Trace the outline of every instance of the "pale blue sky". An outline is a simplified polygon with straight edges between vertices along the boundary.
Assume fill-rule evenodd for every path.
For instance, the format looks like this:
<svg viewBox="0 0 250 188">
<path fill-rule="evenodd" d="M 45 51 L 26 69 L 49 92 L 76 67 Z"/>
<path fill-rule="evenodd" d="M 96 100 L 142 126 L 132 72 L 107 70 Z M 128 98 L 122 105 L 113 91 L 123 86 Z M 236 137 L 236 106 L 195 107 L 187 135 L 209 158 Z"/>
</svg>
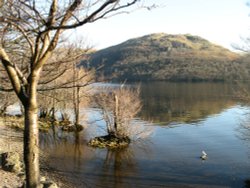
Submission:
<svg viewBox="0 0 250 188">
<path fill-rule="evenodd" d="M 162 32 L 172 34 L 185 34 L 187 33 L 200 36 L 211 41 L 211 42 L 230 48 L 232 43 L 239 43 L 241 35 L 242 37 L 250 36 L 250 19 L 249 15 L 250 11 L 250 7 L 246 6 L 247 0 L 158 0 L 154 1 L 150 0 L 145 0 L 146 4 L 155 3 L 159 5 L 164 5 L 164 7 L 151 10 L 152 11 L 140 10 L 127 14 L 123 14 L 87 25 L 79 29 L 76 33 L 83 35 L 95 48 L 100 49 L 120 43 L 128 39 L 137 37 L 153 33 L 158 33 Z"/>
</svg>

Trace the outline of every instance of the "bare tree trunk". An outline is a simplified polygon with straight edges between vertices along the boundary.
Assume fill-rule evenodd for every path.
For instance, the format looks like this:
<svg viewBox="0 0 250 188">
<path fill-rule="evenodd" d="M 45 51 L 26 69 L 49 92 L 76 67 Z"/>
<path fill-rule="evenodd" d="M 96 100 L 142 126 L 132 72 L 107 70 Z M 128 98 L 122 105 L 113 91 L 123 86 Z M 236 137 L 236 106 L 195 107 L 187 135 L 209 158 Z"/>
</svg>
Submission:
<svg viewBox="0 0 250 188">
<path fill-rule="evenodd" d="M 118 118 L 119 116 L 118 112 L 119 108 L 119 104 L 118 97 L 115 93 L 114 97 L 115 103 L 115 109 L 114 114 L 115 112 L 114 117 L 114 125 L 115 135 L 118 136 L 119 136 L 118 133 L 120 132 L 118 130 L 119 126 L 118 128 L 119 124 Z"/>
<path fill-rule="evenodd" d="M 25 119 L 24 140 L 24 160 L 25 164 L 26 180 L 26 186 L 29 188 L 35 188 L 39 186 L 39 140 L 38 123 L 37 118 L 38 120 L 37 113 L 37 109 L 36 104 L 31 103 L 24 107 L 25 109 Z"/>
<path fill-rule="evenodd" d="M 76 85 L 78 85 L 78 83 L 79 75 L 77 69 L 75 61 L 72 66 L 73 66 L 73 103 L 74 109 L 75 123 L 74 121 L 75 125 L 75 126 L 79 125 L 79 119 L 80 103 L 80 87 Z"/>
<path fill-rule="evenodd" d="M 78 125 L 80 124 L 80 87 L 77 87 L 76 90 L 76 106 L 75 117 L 76 115 L 75 120 L 75 124 Z"/>
<path fill-rule="evenodd" d="M 40 183 L 39 157 L 39 138 L 38 117 L 37 92 L 37 85 L 39 77 L 39 71 L 35 72 L 34 70 L 33 73 L 30 79 L 30 85 L 28 86 L 29 96 L 24 104 L 25 116 L 24 142 L 24 160 L 25 164 L 26 182 L 26 187 L 31 188 L 35 188 L 39 187 Z"/>
<path fill-rule="evenodd" d="M 24 116 L 25 112 L 23 104 L 20 102 L 19 101 L 20 111 L 22 116 Z"/>
</svg>

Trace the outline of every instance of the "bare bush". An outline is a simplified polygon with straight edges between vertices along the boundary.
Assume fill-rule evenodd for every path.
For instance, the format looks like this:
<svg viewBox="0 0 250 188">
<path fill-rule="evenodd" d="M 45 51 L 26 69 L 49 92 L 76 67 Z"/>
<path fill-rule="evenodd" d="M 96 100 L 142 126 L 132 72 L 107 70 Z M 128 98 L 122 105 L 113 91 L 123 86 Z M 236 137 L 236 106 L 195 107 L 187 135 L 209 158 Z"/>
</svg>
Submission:
<svg viewBox="0 0 250 188">
<path fill-rule="evenodd" d="M 137 87 L 137 89 L 122 87 L 122 86 L 118 89 L 114 89 L 109 92 L 104 92 L 100 93 L 95 96 L 95 101 L 99 108 L 101 109 L 103 117 L 106 123 L 107 131 L 108 135 L 114 135 L 117 137 L 125 137 L 129 136 L 128 127 L 131 126 L 133 120 L 140 110 L 142 106 L 141 104 L 140 95 L 140 91 Z"/>
<path fill-rule="evenodd" d="M 138 88 L 126 87 L 122 86 L 118 88 L 114 88 L 110 87 L 106 88 L 101 92 L 96 94 L 94 97 L 95 102 L 100 111 L 105 122 L 106 130 L 107 135 L 103 136 L 99 136 L 94 138 L 89 141 L 89 145 L 101 148 L 106 147 L 111 149 L 122 148 L 126 147 L 133 141 L 143 141 L 150 136 L 153 132 L 152 126 L 146 126 L 150 124 L 149 123 L 136 118 L 136 116 L 139 112 L 142 106 L 140 98 L 140 89 Z"/>
</svg>

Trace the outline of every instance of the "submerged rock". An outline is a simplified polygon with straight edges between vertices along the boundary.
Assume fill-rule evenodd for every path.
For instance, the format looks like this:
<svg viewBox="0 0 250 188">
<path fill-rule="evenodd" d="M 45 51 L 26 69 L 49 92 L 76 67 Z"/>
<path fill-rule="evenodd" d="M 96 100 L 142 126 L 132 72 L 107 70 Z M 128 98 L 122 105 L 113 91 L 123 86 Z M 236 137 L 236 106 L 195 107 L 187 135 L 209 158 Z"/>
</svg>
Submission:
<svg viewBox="0 0 250 188">
<path fill-rule="evenodd" d="M 23 165 L 21 161 L 20 162 L 20 157 L 18 153 L 16 152 L 6 152 L 1 154 L 1 162 L 3 170 L 11 172 L 20 173 L 21 173 L 23 169 Z"/>
<path fill-rule="evenodd" d="M 59 187 L 56 183 L 52 181 L 47 179 L 47 178 L 42 176 L 40 179 L 40 186 L 39 184 L 38 188 L 59 188 Z M 26 188 L 27 187 L 25 181 L 21 187 L 22 188 Z"/>
<path fill-rule="evenodd" d="M 130 143 L 131 142 L 130 138 L 126 136 L 127 137 L 118 137 L 114 135 L 108 135 L 104 136 L 96 137 L 90 140 L 88 144 L 89 145 L 93 147 L 104 148 L 109 148 L 113 149 L 116 148 L 127 147 Z"/>
<path fill-rule="evenodd" d="M 40 181 L 42 186 L 40 187 L 45 188 L 58 188 L 57 184 L 55 182 L 48 180 L 44 177 L 41 177 Z"/>
<path fill-rule="evenodd" d="M 53 182 L 46 182 L 43 184 L 43 188 L 58 188 L 57 184 Z"/>
</svg>

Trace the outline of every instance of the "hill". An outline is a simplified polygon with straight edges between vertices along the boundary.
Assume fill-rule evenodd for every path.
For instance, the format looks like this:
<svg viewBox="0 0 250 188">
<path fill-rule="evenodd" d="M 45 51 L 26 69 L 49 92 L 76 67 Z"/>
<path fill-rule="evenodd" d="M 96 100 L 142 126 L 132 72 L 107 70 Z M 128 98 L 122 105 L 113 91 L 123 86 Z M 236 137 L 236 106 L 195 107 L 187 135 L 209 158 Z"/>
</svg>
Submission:
<svg viewBox="0 0 250 188">
<path fill-rule="evenodd" d="M 229 50 L 214 44 L 200 37 L 187 34 L 185 35 L 170 35 L 162 33 L 158 34 L 153 34 L 129 40 L 121 44 L 104 49 L 91 54 L 88 64 L 89 67 L 98 68 L 97 75 L 99 78 L 103 76 L 105 80 L 117 80 L 121 81 L 126 80 L 160 80 L 183 81 L 196 81 L 209 80 L 216 81 L 242 79 L 249 75 L 238 60 L 239 55 Z"/>
</svg>

